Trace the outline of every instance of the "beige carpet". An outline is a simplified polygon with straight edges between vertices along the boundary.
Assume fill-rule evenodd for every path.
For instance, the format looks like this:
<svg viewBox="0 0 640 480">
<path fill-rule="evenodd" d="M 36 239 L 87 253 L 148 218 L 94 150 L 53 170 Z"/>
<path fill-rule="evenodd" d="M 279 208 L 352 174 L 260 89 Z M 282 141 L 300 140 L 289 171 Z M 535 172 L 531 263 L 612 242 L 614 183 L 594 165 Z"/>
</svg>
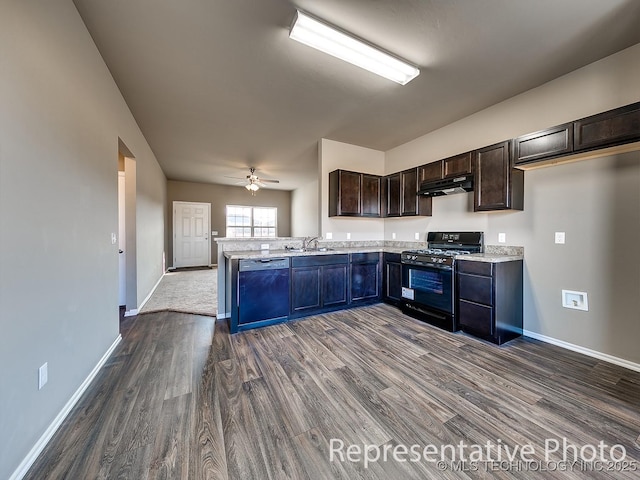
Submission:
<svg viewBox="0 0 640 480">
<path fill-rule="evenodd" d="M 217 268 L 210 269 L 169 272 L 165 275 L 151 297 L 139 312 L 141 314 L 167 310 L 179 312 L 210 316 L 216 316 L 217 310 Z"/>
</svg>

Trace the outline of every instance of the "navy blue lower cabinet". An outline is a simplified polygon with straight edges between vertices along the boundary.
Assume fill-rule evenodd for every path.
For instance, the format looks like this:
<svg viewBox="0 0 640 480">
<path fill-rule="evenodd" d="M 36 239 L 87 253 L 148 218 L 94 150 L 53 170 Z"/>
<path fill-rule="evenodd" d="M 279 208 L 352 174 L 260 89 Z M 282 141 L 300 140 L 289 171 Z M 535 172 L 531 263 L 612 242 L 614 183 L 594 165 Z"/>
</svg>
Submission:
<svg viewBox="0 0 640 480">
<path fill-rule="evenodd" d="M 348 304 L 348 277 L 349 257 L 345 254 L 338 254 L 334 255 L 317 255 L 293 257 L 291 264 L 291 308 L 290 313 L 291 317 L 296 317 L 329 311 L 342 308 Z"/>
<path fill-rule="evenodd" d="M 383 284 L 382 293 L 382 300 L 387 303 L 398 306 L 402 303 L 402 274 L 401 255 L 396 253 L 383 253 L 383 267 L 382 280 Z"/>
<path fill-rule="evenodd" d="M 350 294 L 350 303 L 368 303 L 380 301 L 382 284 L 381 271 L 381 254 L 376 252 L 371 253 L 363 253 L 351 254 L 350 271 L 350 279 L 351 283 Z"/>
<path fill-rule="evenodd" d="M 299 313 L 310 310 L 316 310 L 321 308 L 321 266 L 307 266 L 305 267 L 294 267 L 291 271 L 291 314 Z"/>
</svg>

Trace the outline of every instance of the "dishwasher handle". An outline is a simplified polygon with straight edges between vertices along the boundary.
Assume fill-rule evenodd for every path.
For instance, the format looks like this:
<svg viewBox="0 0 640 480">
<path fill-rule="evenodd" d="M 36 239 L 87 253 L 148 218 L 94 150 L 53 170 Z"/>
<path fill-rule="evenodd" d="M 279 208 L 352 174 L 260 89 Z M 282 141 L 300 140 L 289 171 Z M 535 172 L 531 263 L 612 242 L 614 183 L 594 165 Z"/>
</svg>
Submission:
<svg viewBox="0 0 640 480">
<path fill-rule="evenodd" d="M 288 269 L 290 265 L 290 259 L 280 257 L 278 258 L 268 258 L 246 259 L 241 259 L 239 262 L 239 272 L 280 269 Z"/>
</svg>

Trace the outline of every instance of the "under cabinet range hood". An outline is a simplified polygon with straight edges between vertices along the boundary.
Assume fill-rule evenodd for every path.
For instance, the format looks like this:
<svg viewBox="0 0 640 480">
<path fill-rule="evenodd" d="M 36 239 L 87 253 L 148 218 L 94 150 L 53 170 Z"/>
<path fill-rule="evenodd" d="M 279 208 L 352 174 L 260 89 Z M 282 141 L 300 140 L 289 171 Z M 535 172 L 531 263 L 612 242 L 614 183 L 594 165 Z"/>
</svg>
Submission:
<svg viewBox="0 0 640 480">
<path fill-rule="evenodd" d="M 463 175 L 456 177 L 436 180 L 426 181 L 421 183 L 418 195 L 430 197 L 463 193 L 473 191 L 473 175 Z"/>
</svg>

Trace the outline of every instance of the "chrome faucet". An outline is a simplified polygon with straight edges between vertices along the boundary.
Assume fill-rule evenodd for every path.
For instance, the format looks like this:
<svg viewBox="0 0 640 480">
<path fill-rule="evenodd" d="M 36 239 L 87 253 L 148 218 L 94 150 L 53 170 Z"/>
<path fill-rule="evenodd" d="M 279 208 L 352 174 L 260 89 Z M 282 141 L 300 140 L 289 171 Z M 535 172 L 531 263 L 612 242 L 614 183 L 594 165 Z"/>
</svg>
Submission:
<svg viewBox="0 0 640 480">
<path fill-rule="evenodd" d="M 305 250 L 309 248 L 311 242 L 315 242 L 317 249 L 318 240 L 322 237 L 316 236 L 314 237 L 305 237 L 303 240 L 302 248 Z"/>
</svg>

